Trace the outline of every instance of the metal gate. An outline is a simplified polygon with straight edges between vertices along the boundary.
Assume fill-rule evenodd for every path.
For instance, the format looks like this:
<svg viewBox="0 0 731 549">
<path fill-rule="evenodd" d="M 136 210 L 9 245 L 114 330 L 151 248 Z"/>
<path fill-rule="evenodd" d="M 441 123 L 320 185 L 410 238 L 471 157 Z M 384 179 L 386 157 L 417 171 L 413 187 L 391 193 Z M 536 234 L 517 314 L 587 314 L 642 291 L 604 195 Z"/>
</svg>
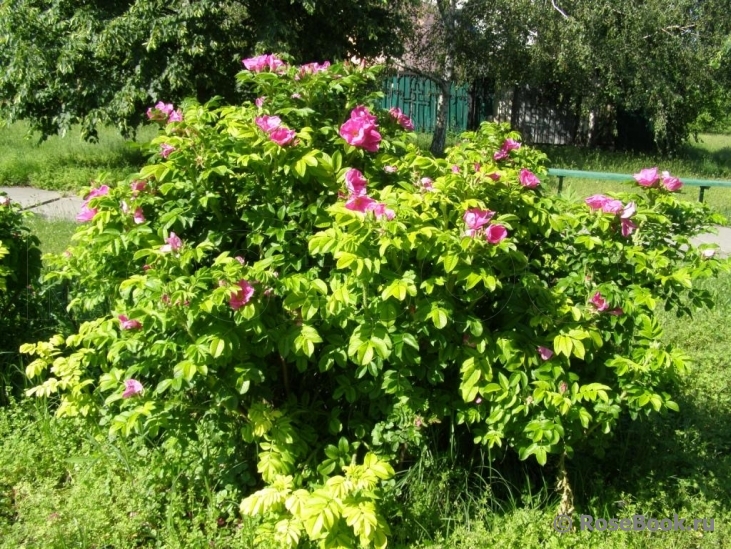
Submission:
<svg viewBox="0 0 731 549">
<path fill-rule="evenodd" d="M 433 132 L 436 121 L 439 92 L 439 88 L 432 80 L 408 74 L 401 74 L 385 78 L 382 89 L 385 95 L 380 105 L 384 108 L 398 107 L 413 120 L 416 132 Z M 448 115 L 448 131 L 455 132 L 461 132 L 467 130 L 469 117 L 469 92 L 466 86 L 452 84 Z"/>
</svg>

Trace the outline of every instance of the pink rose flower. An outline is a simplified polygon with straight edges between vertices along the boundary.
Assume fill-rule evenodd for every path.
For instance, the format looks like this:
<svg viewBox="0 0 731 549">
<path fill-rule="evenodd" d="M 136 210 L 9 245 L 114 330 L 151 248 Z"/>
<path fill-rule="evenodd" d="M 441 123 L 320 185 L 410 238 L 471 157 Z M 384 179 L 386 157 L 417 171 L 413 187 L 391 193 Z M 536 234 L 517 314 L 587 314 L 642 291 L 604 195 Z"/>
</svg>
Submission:
<svg viewBox="0 0 731 549">
<path fill-rule="evenodd" d="M 135 210 L 133 217 L 135 224 L 141 224 L 145 222 L 145 220 L 146 220 L 141 207 L 137 207 Z"/>
<path fill-rule="evenodd" d="M 585 199 L 585 203 L 593 210 L 603 210 L 604 205 L 609 201 L 612 200 L 611 198 L 602 194 L 597 194 L 589 197 Z"/>
<path fill-rule="evenodd" d="M 608 308 L 608 303 L 604 297 L 602 296 L 600 292 L 596 292 L 591 298 L 590 303 L 600 312 L 606 311 Z"/>
<path fill-rule="evenodd" d="M 339 134 L 348 144 L 361 148 L 369 152 L 377 152 L 379 148 L 379 144 L 382 138 L 380 134 L 377 130 L 376 117 L 370 114 L 366 107 L 360 106 L 354 109 L 351 113 L 351 118 L 340 127 Z"/>
<path fill-rule="evenodd" d="M 253 286 L 246 280 L 243 279 L 237 282 L 239 288 L 235 294 L 230 297 L 229 303 L 232 309 L 237 310 L 247 304 L 251 299 L 255 291 Z"/>
<path fill-rule="evenodd" d="M 177 149 L 173 146 L 166 143 L 165 143 L 160 146 L 160 154 L 163 158 L 167 159 L 170 154 Z"/>
<path fill-rule="evenodd" d="M 179 109 L 170 113 L 168 120 L 169 123 L 174 122 L 180 122 L 183 120 L 183 116 L 182 111 Z"/>
<path fill-rule="evenodd" d="M 423 189 L 427 191 L 434 191 L 433 180 L 428 177 L 424 177 L 420 179 L 420 183 Z"/>
<path fill-rule="evenodd" d="M 180 250 L 182 247 L 182 240 L 172 231 L 169 236 L 165 241 L 167 244 L 161 246 L 160 251 L 167 253 Z"/>
<path fill-rule="evenodd" d="M 414 125 L 412 120 L 402 112 L 400 108 L 394 107 L 389 110 L 389 112 L 399 125 L 401 125 L 405 129 L 409 131 L 414 131 Z"/>
<path fill-rule="evenodd" d="M 77 213 L 76 220 L 78 222 L 84 222 L 91 221 L 94 217 L 97 214 L 98 210 L 94 208 L 90 208 L 85 202 L 78 214 Z"/>
<path fill-rule="evenodd" d="M 371 113 L 366 106 L 360 105 L 356 107 L 351 111 L 350 119 L 356 119 L 363 120 L 371 124 L 377 125 L 377 117 Z"/>
<path fill-rule="evenodd" d="M 284 62 L 274 55 L 260 55 L 254 57 L 242 60 L 245 68 L 252 72 L 261 72 L 268 68 L 272 72 L 276 72 L 285 66 Z"/>
<path fill-rule="evenodd" d="M 676 177 L 672 177 L 668 171 L 662 171 L 662 185 L 670 192 L 675 192 L 679 190 L 684 184 Z"/>
<path fill-rule="evenodd" d="M 270 140 L 280 146 L 285 146 L 290 144 L 294 140 L 296 136 L 296 131 L 288 129 L 284 127 L 279 127 L 269 133 Z"/>
<path fill-rule="evenodd" d="M 487 210 L 482 210 L 478 208 L 469 208 L 462 217 L 467 226 L 467 229 L 464 234 L 466 236 L 474 237 L 484 225 L 488 224 L 489 222 L 495 214 L 495 212 Z"/>
<path fill-rule="evenodd" d="M 636 204 L 634 201 L 630 201 L 627 205 L 623 207 L 621 214 L 621 219 L 628 219 L 633 216 L 636 212 Z"/>
<path fill-rule="evenodd" d="M 646 187 L 651 187 L 656 186 L 660 178 L 659 178 L 657 166 L 652 168 L 642 169 L 639 173 L 633 174 L 634 178 L 639 185 Z"/>
<path fill-rule="evenodd" d="M 373 212 L 376 218 L 379 219 L 384 216 L 385 216 L 387 220 L 392 220 L 395 216 L 395 212 L 391 209 L 387 207 L 384 203 L 375 203 L 367 208 L 368 210 Z"/>
<path fill-rule="evenodd" d="M 460 173 L 460 167 L 457 165 L 452 165 L 451 169 L 452 173 L 456 173 L 454 174 Z"/>
<path fill-rule="evenodd" d="M 146 181 L 142 180 L 136 180 L 130 183 L 130 185 L 132 192 L 133 195 L 136 195 L 146 189 Z"/>
<path fill-rule="evenodd" d="M 298 75 L 296 79 L 309 74 L 314 74 L 326 71 L 330 65 L 330 61 L 326 61 L 321 64 L 316 62 L 305 64 L 300 66 Z"/>
<path fill-rule="evenodd" d="M 125 330 L 139 329 L 143 326 L 139 321 L 130 319 L 124 315 L 119 315 L 118 318 L 122 329 Z"/>
<path fill-rule="evenodd" d="M 345 174 L 346 185 L 351 197 L 364 196 L 366 195 L 366 189 L 367 181 L 363 175 L 358 169 L 350 168 Z"/>
<path fill-rule="evenodd" d="M 499 181 L 501 176 L 497 173 L 494 172 L 487 175 L 487 177 L 488 177 L 494 181 Z"/>
<path fill-rule="evenodd" d="M 621 234 L 625 237 L 629 236 L 636 230 L 638 226 L 634 222 L 629 219 L 621 219 Z"/>
<path fill-rule="evenodd" d="M 549 360 L 553 357 L 554 353 L 552 350 L 546 347 L 542 346 L 537 346 L 537 350 L 540 355 L 541 359 L 545 361 Z"/>
<path fill-rule="evenodd" d="M 704 249 L 701 253 L 702 257 L 705 259 L 710 259 L 714 257 L 717 250 L 710 248 L 706 249 Z"/>
<path fill-rule="evenodd" d="M 620 200 L 612 199 L 606 201 L 602 208 L 603 213 L 615 214 L 619 214 L 624 210 L 624 206 Z"/>
<path fill-rule="evenodd" d="M 508 233 L 506 228 L 502 225 L 498 224 L 491 224 L 485 231 L 486 240 L 492 244 L 497 244 L 507 237 Z"/>
<path fill-rule="evenodd" d="M 147 109 L 147 117 L 151 120 L 157 122 L 165 122 L 174 111 L 174 107 L 172 103 L 167 104 L 161 101 L 159 101 L 155 106 Z"/>
<path fill-rule="evenodd" d="M 525 187 L 530 188 L 536 188 L 540 184 L 540 180 L 529 170 L 524 168 L 520 170 L 519 177 L 520 184 Z"/>
<path fill-rule="evenodd" d="M 107 195 L 109 192 L 109 188 L 107 185 L 103 185 L 98 188 L 93 188 L 89 193 L 85 199 L 87 203 L 92 199 L 98 197 Z"/>
<path fill-rule="evenodd" d="M 480 172 L 481 166 L 482 165 L 478 162 L 475 162 L 473 166 L 475 172 Z"/>
<path fill-rule="evenodd" d="M 168 116 L 173 112 L 174 108 L 173 104 L 171 103 L 165 104 L 164 102 L 160 101 L 155 106 L 155 108 L 162 112 L 166 115 Z"/>
<path fill-rule="evenodd" d="M 260 129 L 269 134 L 280 127 L 282 123 L 281 119 L 277 116 L 272 116 L 264 115 L 255 118 L 255 122 Z"/>
<path fill-rule="evenodd" d="M 255 104 L 257 108 L 261 109 L 263 106 L 266 97 L 262 96 L 263 97 L 259 97 L 255 100 Z"/>
<path fill-rule="evenodd" d="M 509 139 L 506 139 L 501 148 L 503 150 L 509 153 L 509 152 L 513 150 L 517 150 L 521 148 L 521 143 L 518 142 L 512 139 L 508 138 Z"/>
<path fill-rule="evenodd" d="M 509 156 L 509 152 L 503 149 L 500 149 L 494 153 L 493 158 L 496 161 L 501 161 L 507 159 Z"/>
<path fill-rule="evenodd" d="M 134 379 L 129 379 L 125 381 L 125 390 L 122 396 L 124 398 L 130 398 L 134 396 L 143 392 L 143 388 L 142 384 L 138 381 Z"/>
<path fill-rule="evenodd" d="M 369 197 L 364 195 L 360 196 L 355 196 L 351 197 L 346 201 L 345 206 L 348 209 L 352 211 L 356 211 L 364 213 L 375 207 L 376 201 Z"/>
<path fill-rule="evenodd" d="M 7 206 L 10 204 L 11 200 L 10 198 L 4 195 L 0 196 L 0 206 Z"/>
<path fill-rule="evenodd" d="M 392 166 L 388 165 L 390 166 L 384 166 L 384 168 L 383 168 L 386 173 L 392 174 L 397 172 L 397 168 L 396 166 Z"/>
</svg>

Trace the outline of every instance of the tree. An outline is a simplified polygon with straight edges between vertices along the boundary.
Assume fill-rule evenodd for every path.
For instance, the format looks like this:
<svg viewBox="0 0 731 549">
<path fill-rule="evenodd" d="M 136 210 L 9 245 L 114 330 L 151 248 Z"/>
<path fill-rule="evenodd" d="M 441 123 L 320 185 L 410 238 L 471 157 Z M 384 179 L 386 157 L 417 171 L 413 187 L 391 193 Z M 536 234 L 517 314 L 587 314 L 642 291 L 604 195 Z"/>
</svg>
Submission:
<svg viewBox="0 0 731 549">
<path fill-rule="evenodd" d="M 527 91 L 544 101 L 571 105 L 577 113 L 591 120 L 589 135 L 577 134 L 581 142 L 623 148 L 652 148 L 667 152 L 675 151 L 692 132 L 700 115 L 715 112 L 726 103 L 720 76 L 726 72 L 728 55 L 721 45 L 731 31 L 731 22 L 723 15 L 727 4 L 722 0 L 648 0 L 644 2 L 629 0 L 436 0 L 422 2 L 413 18 L 416 30 L 407 45 L 402 68 L 432 79 L 442 90 L 440 114 L 431 151 L 437 153 L 443 146 L 449 80 L 469 82 L 488 77 L 498 87 L 514 88 L 515 102 L 520 103 L 522 92 Z"/>
<path fill-rule="evenodd" d="M 430 149 L 433 155 L 441 155 L 445 149 L 448 108 L 455 65 L 455 39 L 458 28 L 457 19 L 458 9 L 456 0 L 436 0 L 436 2 L 419 2 L 408 11 L 408 16 L 413 23 L 412 32 L 407 36 L 405 46 L 405 55 L 394 63 L 400 69 L 430 80 L 436 84 L 439 90 L 436 122 Z"/>
<path fill-rule="evenodd" d="M 728 18 L 722 17 L 724 1 L 650 0 L 643 2 L 628 0 L 570 0 L 563 2 L 544 0 L 534 3 L 535 12 L 531 20 L 531 40 L 528 48 L 529 62 L 525 63 L 521 83 L 552 94 L 554 98 L 571 97 L 578 99 L 585 113 L 591 113 L 595 122 L 590 141 L 597 145 L 600 134 L 597 130 L 602 123 L 607 127 L 611 145 L 620 148 L 656 148 L 665 152 L 675 151 L 689 135 L 698 116 L 712 105 L 720 90 L 717 74 L 711 67 L 712 55 L 718 51 L 721 38 L 730 31 Z M 487 4 L 479 0 L 471 0 L 473 6 Z M 645 132 L 644 142 L 634 137 Z"/>
<path fill-rule="evenodd" d="M 431 80 L 439 87 L 437 118 L 430 151 L 436 155 L 442 154 L 445 144 L 450 88 L 452 82 L 468 83 L 484 77 L 499 83 L 519 81 L 524 67 L 528 64 L 527 47 L 529 42 L 530 26 L 528 22 L 534 11 L 530 0 L 491 0 L 479 2 L 452 0 L 436 0 L 432 2 L 422 2 L 411 9 L 410 16 L 413 23 L 412 32 L 405 44 L 406 55 L 395 63 L 400 68 Z"/>
<path fill-rule="evenodd" d="M 257 52 L 276 51 L 290 54 L 293 62 L 345 59 L 350 55 L 369 56 L 401 53 L 400 35 L 409 27 L 402 8 L 413 0 L 381 1 L 303 0 L 243 1 L 135 0 L 7 0 L 0 5 L 0 113 L 7 121 L 26 119 L 43 137 L 66 130 L 73 124 L 81 124 L 83 137 L 94 139 L 98 124 L 112 124 L 127 136 L 143 121 L 145 107 L 159 100 L 178 101 L 190 95 L 203 102 L 218 94 L 230 103 L 238 95 L 232 77 L 241 67 L 241 59 Z"/>
</svg>

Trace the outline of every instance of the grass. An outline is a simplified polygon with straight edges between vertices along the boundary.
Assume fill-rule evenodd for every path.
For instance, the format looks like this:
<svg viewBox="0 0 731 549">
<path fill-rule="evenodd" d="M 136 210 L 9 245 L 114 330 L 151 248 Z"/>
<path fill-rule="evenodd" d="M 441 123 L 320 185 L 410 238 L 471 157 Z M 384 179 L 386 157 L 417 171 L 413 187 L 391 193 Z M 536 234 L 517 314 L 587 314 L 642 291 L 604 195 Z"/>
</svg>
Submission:
<svg viewBox="0 0 731 549">
<path fill-rule="evenodd" d="M 39 237 L 41 244 L 41 250 L 43 254 L 49 253 L 58 254 L 63 252 L 69 244 L 71 237 L 79 224 L 69 220 L 49 220 L 37 215 L 33 215 L 27 219 L 27 225 L 33 233 Z"/>
<path fill-rule="evenodd" d="M 102 172 L 107 172 L 115 179 L 120 179 L 137 170 L 144 163 L 145 157 L 135 144 L 126 142 L 115 130 L 108 128 L 101 129 L 99 143 L 89 143 L 81 140 L 79 131 L 75 130 L 64 136 L 52 136 L 42 143 L 38 143 L 37 137 L 30 135 L 27 124 L 19 122 L 0 129 L 0 186 L 28 186 L 52 190 L 74 190 L 86 185 Z M 138 142 L 151 139 L 155 135 L 156 129 L 152 127 L 143 127 L 138 134 Z"/>
</svg>

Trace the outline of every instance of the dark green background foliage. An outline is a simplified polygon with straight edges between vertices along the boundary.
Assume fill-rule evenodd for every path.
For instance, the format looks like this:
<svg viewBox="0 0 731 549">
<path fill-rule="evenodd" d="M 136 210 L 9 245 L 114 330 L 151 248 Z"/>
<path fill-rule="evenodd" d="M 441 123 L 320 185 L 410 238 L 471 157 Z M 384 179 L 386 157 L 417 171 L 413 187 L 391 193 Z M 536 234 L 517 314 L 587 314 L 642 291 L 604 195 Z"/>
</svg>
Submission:
<svg viewBox="0 0 731 549">
<path fill-rule="evenodd" d="M 144 0 L 135 1 L 33 0 L 10 0 L 0 5 L 0 115 L 11 120 L 25 119 L 44 136 L 69 129 L 72 124 L 80 123 L 84 137 L 95 138 L 97 125 L 112 124 L 128 136 L 143 120 L 146 106 L 159 100 L 178 102 L 188 95 L 204 102 L 217 94 L 232 102 L 237 96 L 233 75 L 241 69 L 241 59 L 261 50 L 287 52 L 298 62 L 342 59 L 353 54 L 364 56 L 401 53 L 400 30 L 409 26 L 399 7 L 412 0 L 394 2 L 323 0 L 228 1 Z"/>
<path fill-rule="evenodd" d="M 431 9 L 430 28 L 407 46 L 414 53 L 407 62 L 441 79 L 456 78 L 466 83 L 485 78 L 499 89 L 517 87 L 525 99 L 537 96 L 585 118 L 592 112 L 596 123 L 589 133 L 579 132 L 579 142 L 611 148 L 675 152 L 691 132 L 724 118 L 729 104 L 727 91 L 729 48 L 723 49 L 724 41 L 731 31 L 727 2 L 723 0 L 696 1 L 570 0 L 559 1 L 501 0 L 468 0 L 460 6 L 448 0 L 439 0 Z"/>
<path fill-rule="evenodd" d="M 25 225 L 25 216 L 20 210 L 20 205 L 12 203 L 0 206 L 0 245 L 7 253 L 0 255 L 0 406 L 7 401 L 7 389 L 16 386 L 23 387 L 22 370 L 18 369 L 19 357 L 18 349 L 21 344 L 40 335 L 38 331 L 43 315 L 41 306 L 37 294 L 40 290 L 38 282 L 41 270 L 41 255 L 38 238 L 32 234 Z"/>
</svg>

